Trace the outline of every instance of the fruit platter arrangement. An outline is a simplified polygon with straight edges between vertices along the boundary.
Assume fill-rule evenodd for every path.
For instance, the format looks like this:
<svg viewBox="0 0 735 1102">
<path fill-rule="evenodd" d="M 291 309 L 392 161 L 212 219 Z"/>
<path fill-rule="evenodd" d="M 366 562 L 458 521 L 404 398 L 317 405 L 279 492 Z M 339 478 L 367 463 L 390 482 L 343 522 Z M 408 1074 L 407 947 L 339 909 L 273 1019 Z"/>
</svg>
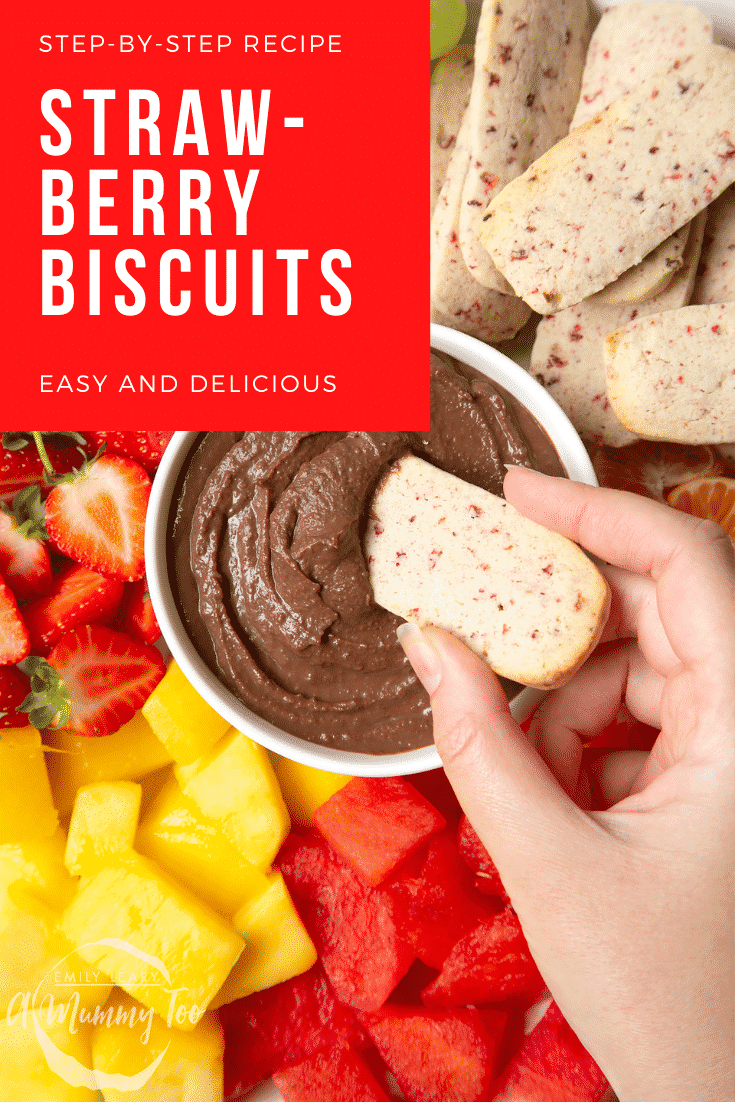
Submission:
<svg viewBox="0 0 735 1102">
<path fill-rule="evenodd" d="M 166 433 L 5 433 L 2 454 L 2 633 L 0 765 L 1 984 L 0 1042 L 7 1099 L 23 1098 L 32 1087 L 43 1099 L 182 1099 L 186 1102 L 240 1098 L 272 1077 L 283 1098 L 482 1099 L 534 1085 L 540 1074 L 581 1100 L 602 1097 L 606 1081 L 549 999 L 494 866 L 440 770 L 410 778 L 351 778 L 270 756 L 220 718 L 154 646 L 158 633 L 145 588 L 141 537 L 148 493 Z M 624 744 L 651 742 L 650 730 L 623 731 Z M 526 1038 L 524 1030 L 532 1007 L 538 1020 Z"/>
<path fill-rule="evenodd" d="M 552 1098 L 588 1102 L 606 1097 L 606 1080 L 550 1000 L 492 860 L 460 808 L 442 770 L 401 778 L 352 778 L 277 758 L 228 725 L 189 685 L 175 662 L 165 662 L 145 584 L 142 535 L 148 492 L 169 433 L 7 433 L 0 454 L 0 613 L 3 622 L 0 679 L 0 870 L 3 891 L 0 936 L 0 1041 L 8 1099 L 22 1098 L 32 1084 L 44 1099 L 181 1099 L 186 1102 L 257 1097 L 291 1100 L 407 1098 L 411 1102 Z M 735 534 L 735 474 L 714 448 L 642 443 L 598 454 L 599 479 L 715 519 Z M 650 749 L 657 732 L 643 725 L 612 725 L 585 753 L 612 747 Z"/>
</svg>

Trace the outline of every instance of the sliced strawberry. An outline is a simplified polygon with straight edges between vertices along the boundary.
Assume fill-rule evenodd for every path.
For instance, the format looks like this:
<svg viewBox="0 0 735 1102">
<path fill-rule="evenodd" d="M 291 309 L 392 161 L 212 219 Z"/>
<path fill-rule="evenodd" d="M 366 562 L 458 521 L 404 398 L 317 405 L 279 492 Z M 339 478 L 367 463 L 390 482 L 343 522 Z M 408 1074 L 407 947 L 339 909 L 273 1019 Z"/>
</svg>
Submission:
<svg viewBox="0 0 735 1102">
<path fill-rule="evenodd" d="M 127 457 L 140 464 L 150 474 L 155 473 L 172 432 L 152 432 L 140 430 L 118 431 L 85 431 L 84 435 L 91 453 L 95 454 L 105 444 L 107 453 Z"/>
<path fill-rule="evenodd" d="M 28 694 L 30 686 L 26 677 L 18 670 L 10 666 L 0 667 L 0 728 L 26 726 L 29 722 L 29 717 L 23 712 L 18 712 L 17 709 L 24 700 Z"/>
<path fill-rule="evenodd" d="M 41 483 L 45 471 L 36 447 L 32 441 L 19 448 L 0 446 L 0 500 L 9 500 L 19 491 L 32 484 Z M 83 455 L 73 441 L 46 441 L 46 448 L 50 462 L 57 473 L 68 473 L 83 462 Z M 3 440 L 8 437 L 16 438 L 21 434 L 4 432 L 0 436 Z M 19 440 L 15 439 L 9 443 L 17 444 Z"/>
<path fill-rule="evenodd" d="M 34 485 L 18 492 L 13 498 L 12 511 L 5 505 L 0 506 L 0 571 L 19 601 L 30 600 L 49 591 L 52 581 L 51 563 L 45 541 L 44 509 L 40 495 L 40 488 Z"/>
<path fill-rule="evenodd" d="M 165 673 L 165 664 L 161 655 L 156 649 L 137 642 L 124 634 L 105 627 L 86 625 L 63 636 L 49 655 L 48 660 L 38 659 L 36 664 L 42 663 L 46 676 L 50 667 L 58 673 L 58 681 L 52 690 L 68 700 L 68 716 L 57 715 L 47 726 L 61 726 L 87 737 L 110 735 L 133 717 L 136 710 L 142 706 Z M 31 710 L 31 723 L 35 715 Z"/>
<path fill-rule="evenodd" d="M 12 590 L 7 586 L 4 580 L 0 577 L 0 666 L 13 665 L 23 660 L 30 652 L 30 641 L 29 634 Z"/>
<path fill-rule="evenodd" d="M 132 582 L 142 577 L 144 572 L 144 534 L 145 516 L 151 485 L 150 478 L 138 463 L 120 456 L 105 455 L 87 464 L 80 470 L 54 486 L 46 501 L 46 524 L 51 542 L 61 553 L 100 573 Z"/>
<path fill-rule="evenodd" d="M 138 581 L 127 583 L 115 626 L 135 639 L 151 645 L 161 637 L 161 631 L 157 621 L 148 590 L 146 577 Z"/>
<path fill-rule="evenodd" d="M 71 564 L 56 577 L 49 593 L 24 607 L 23 614 L 31 639 L 33 654 L 46 655 L 64 634 L 81 625 L 88 624 L 111 624 L 118 610 L 126 584 L 118 579 L 106 577 L 79 564 Z"/>
</svg>

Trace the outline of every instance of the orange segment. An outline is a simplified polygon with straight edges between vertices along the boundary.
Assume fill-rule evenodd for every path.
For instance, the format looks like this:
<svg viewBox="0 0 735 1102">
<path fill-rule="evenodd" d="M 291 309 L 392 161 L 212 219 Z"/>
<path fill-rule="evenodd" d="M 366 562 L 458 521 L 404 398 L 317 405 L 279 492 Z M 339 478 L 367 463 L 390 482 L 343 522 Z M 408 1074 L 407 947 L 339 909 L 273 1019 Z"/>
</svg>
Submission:
<svg viewBox="0 0 735 1102">
<path fill-rule="evenodd" d="M 694 478 L 675 488 L 667 497 L 668 503 L 673 507 L 697 517 L 714 521 L 722 526 L 735 542 L 735 479 L 715 476 Z"/>
</svg>

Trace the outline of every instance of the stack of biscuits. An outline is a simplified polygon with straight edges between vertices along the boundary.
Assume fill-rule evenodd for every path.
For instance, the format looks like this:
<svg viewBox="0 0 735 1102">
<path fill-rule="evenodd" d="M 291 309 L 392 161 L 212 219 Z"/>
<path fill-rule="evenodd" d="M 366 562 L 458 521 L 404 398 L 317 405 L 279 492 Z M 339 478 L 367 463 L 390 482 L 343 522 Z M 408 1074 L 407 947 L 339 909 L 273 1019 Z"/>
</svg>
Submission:
<svg viewBox="0 0 735 1102">
<path fill-rule="evenodd" d="M 495 344 L 513 336 L 538 313 L 529 369 L 557 400 L 587 442 L 618 447 L 643 439 L 718 445 L 729 455 L 735 448 L 735 50 L 714 43 L 710 22 L 694 7 L 669 1 L 625 3 L 605 11 L 590 41 L 585 0 L 484 0 L 474 48 L 460 45 L 437 66 L 432 87 L 431 319 Z"/>
</svg>

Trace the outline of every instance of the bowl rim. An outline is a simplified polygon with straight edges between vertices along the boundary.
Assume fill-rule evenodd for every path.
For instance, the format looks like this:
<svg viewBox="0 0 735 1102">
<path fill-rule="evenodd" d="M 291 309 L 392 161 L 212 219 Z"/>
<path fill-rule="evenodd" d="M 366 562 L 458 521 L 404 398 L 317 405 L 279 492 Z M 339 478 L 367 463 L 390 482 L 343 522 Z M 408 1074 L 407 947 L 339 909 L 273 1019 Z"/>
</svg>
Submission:
<svg viewBox="0 0 735 1102">
<path fill-rule="evenodd" d="M 354 776 L 394 776 L 418 773 L 441 767 L 441 760 L 434 744 L 407 751 L 376 755 L 321 746 L 285 732 L 253 713 L 218 680 L 196 650 L 177 611 L 167 561 L 167 537 L 173 492 L 194 441 L 202 430 L 174 432 L 154 480 L 146 518 L 145 547 L 147 582 L 151 600 L 164 640 L 187 679 L 216 712 L 236 728 L 273 753 L 324 771 Z M 475 367 L 516 396 L 548 433 L 572 480 L 597 485 L 594 469 L 582 441 L 566 415 L 547 391 L 523 368 L 495 348 L 447 327 L 431 324 L 431 346 Z M 526 687 L 511 703 L 511 712 L 520 723 L 529 716 L 544 691 Z"/>
</svg>

